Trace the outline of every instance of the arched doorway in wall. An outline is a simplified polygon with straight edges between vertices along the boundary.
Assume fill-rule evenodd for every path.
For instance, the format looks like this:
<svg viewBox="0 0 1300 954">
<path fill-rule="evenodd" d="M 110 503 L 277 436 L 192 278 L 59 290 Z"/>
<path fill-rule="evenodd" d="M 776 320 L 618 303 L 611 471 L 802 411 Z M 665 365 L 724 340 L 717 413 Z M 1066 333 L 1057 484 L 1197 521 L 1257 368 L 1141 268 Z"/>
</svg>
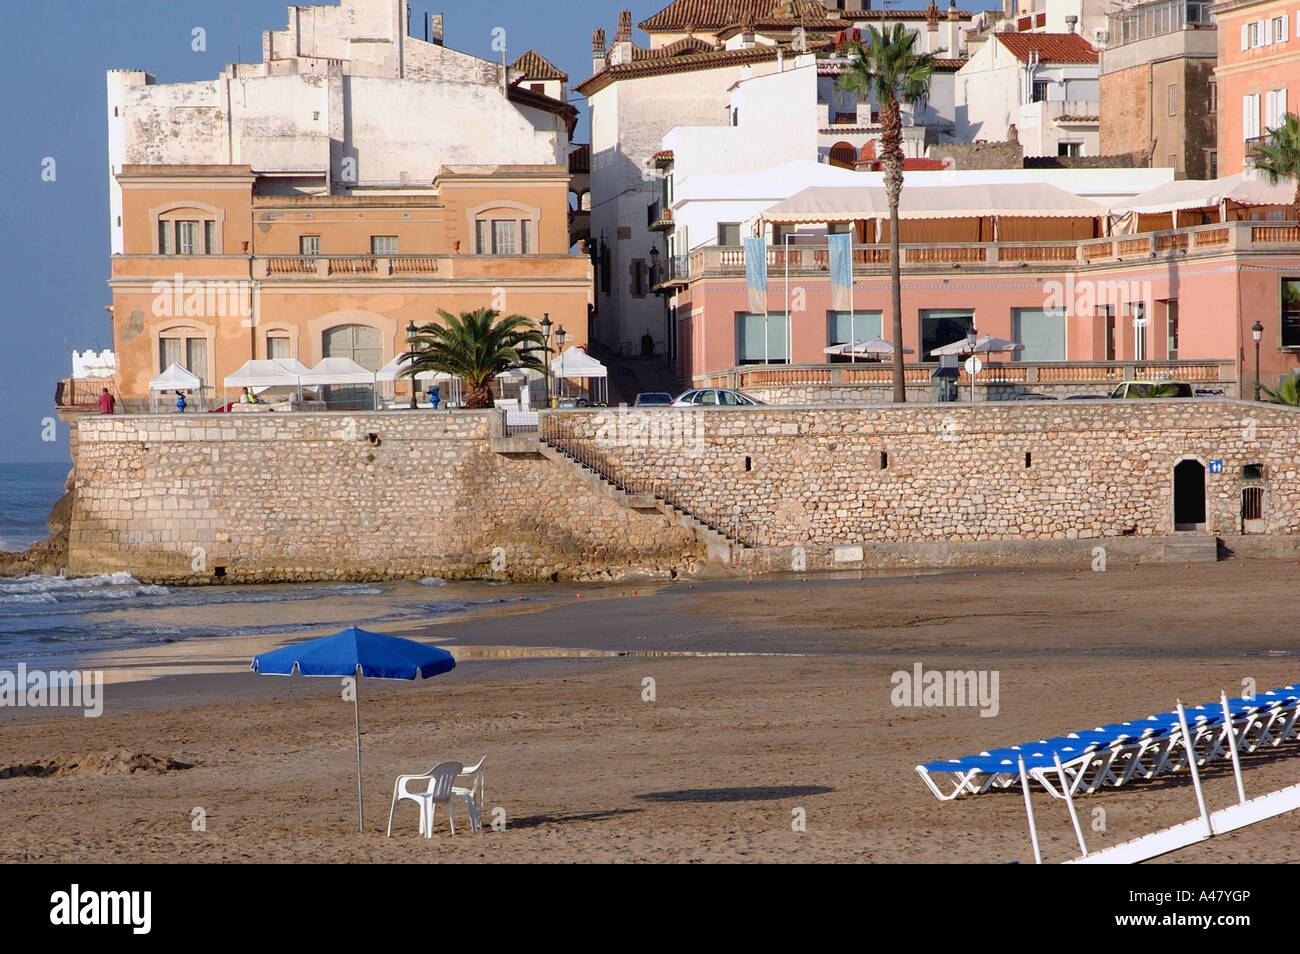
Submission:
<svg viewBox="0 0 1300 954">
<path fill-rule="evenodd" d="M 831 147 L 829 155 L 829 163 L 834 166 L 850 169 L 856 169 L 857 151 L 851 143 L 845 142 L 839 142 Z"/>
<path fill-rule="evenodd" d="M 1190 458 L 1179 461 L 1174 468 L 1174 531 L 1194 531 L 1204 529 L 1206 522 L 1206 505 L 1205 468 L 1200 461 Z"/>
<path fill-rule="evenodd" d="M 322 356 L 349 358 L 372 372 L 378 370 L 384 365 L 382 338 L 378 329 L 358 324 L 345 324 L 326 329 L 322 334 Z M 363 386 L 331 386 L 326 389 L 325 403 L 332 408 L 368 408 L 372 399 L 371 388 Z"/>
</svg>

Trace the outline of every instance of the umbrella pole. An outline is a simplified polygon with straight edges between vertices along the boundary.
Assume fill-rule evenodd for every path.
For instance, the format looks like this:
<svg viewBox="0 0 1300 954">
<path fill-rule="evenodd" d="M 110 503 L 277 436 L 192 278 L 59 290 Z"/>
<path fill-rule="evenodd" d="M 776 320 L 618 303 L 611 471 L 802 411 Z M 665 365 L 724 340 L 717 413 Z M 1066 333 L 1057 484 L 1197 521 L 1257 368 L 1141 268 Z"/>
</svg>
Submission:
<svg viewBox="0 0 1300 954">
<path fill-rule="evenodd" d="M 356 732 L 356 756 L 358 791 L 358 814 L 359 832 L 364 832 L 364 821 L 361 764 L 361 749 L 359 723 L 359 698 L 358 700 L 360 676 L 359 671 L 355 678 L 354 691 L 354 713 Z"/>
</svg>

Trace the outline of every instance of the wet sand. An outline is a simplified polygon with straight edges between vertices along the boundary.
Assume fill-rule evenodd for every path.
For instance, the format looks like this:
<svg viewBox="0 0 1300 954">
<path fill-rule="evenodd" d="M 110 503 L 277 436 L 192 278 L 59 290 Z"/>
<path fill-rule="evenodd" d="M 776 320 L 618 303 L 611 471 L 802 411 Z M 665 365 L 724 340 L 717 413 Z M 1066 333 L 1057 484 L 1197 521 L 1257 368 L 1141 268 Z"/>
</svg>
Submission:
<svg viewBox="0 0 1300 954">
<path fill-rule="evenodd" d="M 682 583 L 652 588 L 551 589 L 549 603 L 409 626 L 403 634 L 449 646 L 462 661 L 453 673 L 420 684 L 361 681 L 366 832 L 357 834 L 351 704 L 340 699 L 338 680 L 255 676 L 245 670 L 251 653 L 305 636 L 190 641 L 95 660 L 134 675 L 175 674 L 109 686 L 101 719 L 0 708 L 0 763 L 65 765 L 123 750 L 193 765 L 159 774 L 74 774 L 0 779 L 0 810 L 7 823 L 0 858 L 79 861 L 382 861 L 386 860 L 1031 862 L 1022 799 L 1017 791 L 940 804 L 915 774 L 915 764 L 1124 719 L 1239 692 L 1248 677 L 1263 689 L 1300 680 L 1300 637 L 1294 626 L 1295 563 L 1229 561 L 1213 565 L 1114 567 L 1104 574 L 1057 569 L 983 571 L 885 579 Z M 443 817 L 432 841 L 417 837 L 414 805 L 399 807 L 394 838 L 384 838 L 392 779 L 448 758 L 471 762 L 486 754 L 487 808 L 506 828 L 450 836 Z M 1090 848 L 1117 843 L 1193 817 L 1197 805 L 1186 773 L 1082 800 L 1080 810 Z M 983 719 L 975 708 L 895 708 L 890 675 L 916 663 L 931 669 L 987 669 L 999 672 L 999 714 Z M 1167 862 L 1291 861 L 1300 842 L 1300 812 L 1176 853 Z M 1038 793 L 1035 802 L 1047 862 L 1078 854 L 1064 804 Z M 1300 745 L 1291 757 L 1248 758 L 1244 778 L 1250 796 L 1300 781 Z M 1234 799 L 1232 776 L 1215 769 L 1205 785 L 1211 807 Z M 548 655 L 510 659 L 523 647 L 548 647 Z M 191 830 L 196 807 L 204 811 L 207 831 Z M 646 678 L 654 679 L 655 702 L 642 700 Z M 791 830 L 798 809 L 807 816 L 805 832 Z"/>
</svg>

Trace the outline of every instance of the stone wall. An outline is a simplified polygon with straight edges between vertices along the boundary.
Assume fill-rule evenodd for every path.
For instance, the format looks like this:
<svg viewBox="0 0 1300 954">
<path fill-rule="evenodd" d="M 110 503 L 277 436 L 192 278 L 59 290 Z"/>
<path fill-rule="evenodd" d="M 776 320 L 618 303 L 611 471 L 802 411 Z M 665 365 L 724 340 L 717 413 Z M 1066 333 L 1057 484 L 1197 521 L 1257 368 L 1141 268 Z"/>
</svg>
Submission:
<svg viewBox="0 0 1300 954">
<path fill-rule="evenodd" d="M 1273 534 L 1300 533 L 1300 464 L 1295 451 L 1300 433 L 1300 410 L 1225 400 L 1168 400 L 964 404 L 677 411 L 587 411 L 564 415 L 562 437 L 628 483 L 666 485 L 681 506 L 713 514 L 733 514 L 742 539 L 759 546 L 834 546 L 881 542 L 1070 540 L 1174 534 L 1174 467 L 1186 457 L 1198 460 L 1206 468 L 1207 520 L 1201 534 L 1239 532 L 1241 491 L 1248 486 L 1265 487 L 1264 530 Z M 1263 464 L 1262 480 L 1242 477 L 1245 464 Z M 1222 461 L 1222 473 L 1208 473 L 1215 460 Z"/>
<path fill-rule="evenodd" d="M 69 570 L 76 575 L 126 569 L 143 579 L 194 582 L 396 578 L 426 576 L 532 579 L 617 577 L 630 573 L 668 576 L 702 557 L 705 546 L 663 514 L 634 511 L 592 488 L 579 469 L 532 454 L 505 455 L 491 452 L 495 412 L 389 413 L 354 414 L 218 415 L 82 418 L 75 444 L 75 501 L 69 535 Z"/>
</svg>

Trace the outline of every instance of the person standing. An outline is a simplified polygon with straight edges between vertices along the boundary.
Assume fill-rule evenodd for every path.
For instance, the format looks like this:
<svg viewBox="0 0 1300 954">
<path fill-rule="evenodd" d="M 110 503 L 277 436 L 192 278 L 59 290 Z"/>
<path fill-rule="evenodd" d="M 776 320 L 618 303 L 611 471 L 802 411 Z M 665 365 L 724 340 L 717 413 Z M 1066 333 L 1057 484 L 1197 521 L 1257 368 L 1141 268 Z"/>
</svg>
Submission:
<svg viewBox="0 0 1300 954">
<path fill-rule="evenodd" d="M 116 400 L 105 386 L 98 400 L 101 414 L 110 415 L 114 413 Z"/>
</svg>

